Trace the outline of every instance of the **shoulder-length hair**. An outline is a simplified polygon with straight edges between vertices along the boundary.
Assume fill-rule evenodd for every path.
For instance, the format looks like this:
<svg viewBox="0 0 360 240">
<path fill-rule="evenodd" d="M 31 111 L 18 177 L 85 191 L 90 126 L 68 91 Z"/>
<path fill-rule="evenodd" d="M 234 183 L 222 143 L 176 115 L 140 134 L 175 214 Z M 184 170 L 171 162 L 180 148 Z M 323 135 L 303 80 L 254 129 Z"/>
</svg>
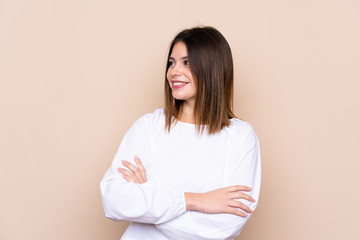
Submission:
<svg viewBox="0 0 360 240">
<path fill-rule="evenodd" d="M 198 133 L 202 133 L 206 126 L 209 134 L 214 134 L 220 131 L 222 128 L 230 125 L 230 119 L 235 117 L 232 110 L 233 104 L 233 61 L 230 46 L 224 37 L 219 31 L 212 27 L 197 27 L 181 31 L 174 39 L 171 43 L 168 55 L 165 76 L 165 126 L 169 132 L 173 123 L 174 125 L 181 115 L 183 104 L 183 100 L 174 99 L 166 74 L 170 66 L 169 59 L 171 55 L 174 45 L 179 42 L 183 42 L 187 49 L 190 69 L 194 77 L 196 85 L 196 96 L 194 108 L 194 118 Z"/>
</svg>

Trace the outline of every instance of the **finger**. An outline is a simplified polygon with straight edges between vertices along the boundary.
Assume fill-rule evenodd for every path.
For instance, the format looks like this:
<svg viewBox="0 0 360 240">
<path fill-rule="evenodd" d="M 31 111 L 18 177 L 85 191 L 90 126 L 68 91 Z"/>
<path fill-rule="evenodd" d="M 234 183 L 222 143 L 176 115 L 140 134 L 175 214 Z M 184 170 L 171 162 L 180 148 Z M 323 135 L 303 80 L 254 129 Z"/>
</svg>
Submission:
<svg viewBox="0 0 360 240">
<path fill-rule="evenodd" d="M 231 186 L 227 188 L 230 192 L 239 191 L 251 191 L 252 189 L 253 188 L 243 185 L 233 185 L 235 186 Z"/>
<path fill-rule="evenodd" d="M 229 206 L 230 206 L 234 208 L 238 208 L 248 213 L 252 213 L 253 212 L 248 206 L 241 202 L 240 201 L 232 200 L 231 202 L 230 200 Z"/>
<path fill-rule="evenodd" d="M 121 173 L 123 178 L 129 182 L 139 183 L 139 182 L 134 174 L 128 170 L 123 168 L 118 168 L 119 173 Z"/>
<path fill-rule="evenodd" d="M 255 202 L 255 199 L 254 199 L 249 195 L 245 193 L 241 192 L 230 192 L 228 195 L 230 199 L 244 199 L 250 202 Z"/>
<path fill-rule="evenodd" d="M 122 159 L 122 164 L 126 167 L 132 172 L 136 175 L 135 176 L 139 183 L 141 183 L 142 182 L 141 177 L 139 171 L 140 170 L 131 163 L 127 161 L 123 160 Z"/>
<path fill-rule="evenodd" d="M 227 213 L 233 214 L 241 217 L 246 217 L 249 215 L 247 214 L 242 211 L 232 207 L 229 207 L 227 211 Z"/>
<path fill-rule="evenodd" d="M 126 181 L 130 182 L 137 183 L 135 179 L 136 178 L 130 177 L 128 176 L 123 174 L 122 176 Z"/>
<path fill-rule="evenodd" d="M 131 171 L 133 172 L 137 171 L 137 167 L 136 167 L 131 163 L 125 160 L 122 160 L 122 164 L 126 167 Z"/>
<path fill-rule="evenodd" d="M 120 173 L 129 177 L 131 177 L 135 174 L 130 171 L 126 169 L 122 168 L 118 168 L 118 170 Z"/>
<path fill-rule="evenodd" d="M 144 167 L 141 161 L 138 156 L 135 156 L 135 161 L 139 170 L 141 176 L 143 181 L 145 182 L 147 181 L 145 168 Z"/>
</svg>

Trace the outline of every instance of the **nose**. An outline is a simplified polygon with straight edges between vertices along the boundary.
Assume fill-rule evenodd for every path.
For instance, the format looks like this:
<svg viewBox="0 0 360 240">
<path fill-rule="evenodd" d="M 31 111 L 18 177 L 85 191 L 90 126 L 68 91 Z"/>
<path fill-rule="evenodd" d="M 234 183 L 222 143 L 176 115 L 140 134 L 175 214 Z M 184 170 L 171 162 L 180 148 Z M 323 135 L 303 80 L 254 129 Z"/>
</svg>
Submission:
<svg viewBox="0 0 360 240">
<path fill-rule="evenodd" d="M 180 64 L 178 63 L 174 65 L 172 69 L 171 67 L 169 70 L 171 69 L 171 75 L 177 76 L 182 75 L 182 68 Z"/>
</svg>

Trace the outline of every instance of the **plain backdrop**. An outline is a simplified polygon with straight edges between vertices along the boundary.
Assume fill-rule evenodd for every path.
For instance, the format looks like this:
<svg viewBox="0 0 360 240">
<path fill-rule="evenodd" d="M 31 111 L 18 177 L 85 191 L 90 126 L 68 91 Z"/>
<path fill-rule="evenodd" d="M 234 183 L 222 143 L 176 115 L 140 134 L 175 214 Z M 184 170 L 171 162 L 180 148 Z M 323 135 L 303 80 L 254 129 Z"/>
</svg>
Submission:
<svg viewBox="0 0 360 240">
<path fill-rule="evenodd" d="M 167 1 L 75 0 L 0 0 L 0 239 L 9 240 L 22 239 L 35 240 L 56 239 L 85 240 L 119 239 L 128 223 L 116 223 L 104 217 L 98 184 L 110 163 L 125 132 L 139 116 L 163 106 L 163 87 L 166 56 L 170 41 L 182 29 L 199 25 L 210 25 L 219 29 L 231 44 L 235 66 L 235 114 L 253 125 L 260 139 L 262 154 L 262 190 L 258 208 L 237 240 L 301 240 L 305 239 L 348 240 L 359 240 L 360 188 L 360 140 L 360 93 L 360 13 L 360 0 L 226 0 L 222 1 L 200 0 Z"/>
</svg>

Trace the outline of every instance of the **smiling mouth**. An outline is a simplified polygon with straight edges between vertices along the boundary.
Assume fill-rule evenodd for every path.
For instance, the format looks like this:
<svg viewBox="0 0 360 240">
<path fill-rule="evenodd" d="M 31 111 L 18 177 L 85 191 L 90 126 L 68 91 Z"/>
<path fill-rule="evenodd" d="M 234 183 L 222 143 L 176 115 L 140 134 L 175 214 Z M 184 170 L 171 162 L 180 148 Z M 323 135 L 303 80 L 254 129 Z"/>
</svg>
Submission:
<svg viewBox="0 0 360 240">
<path fill-rule="evenodd" d="M 178 86 L 188 84 L 187 82 L 173 82 L 171 83 L 175 86 Z"/>
<path fill-rule="evenodd" d="M 174 89 L 181 88 L 187 85 L 189 82 L 176 81 L 172 81 L 172 85 L 171 88 Z"/>
</svg>

